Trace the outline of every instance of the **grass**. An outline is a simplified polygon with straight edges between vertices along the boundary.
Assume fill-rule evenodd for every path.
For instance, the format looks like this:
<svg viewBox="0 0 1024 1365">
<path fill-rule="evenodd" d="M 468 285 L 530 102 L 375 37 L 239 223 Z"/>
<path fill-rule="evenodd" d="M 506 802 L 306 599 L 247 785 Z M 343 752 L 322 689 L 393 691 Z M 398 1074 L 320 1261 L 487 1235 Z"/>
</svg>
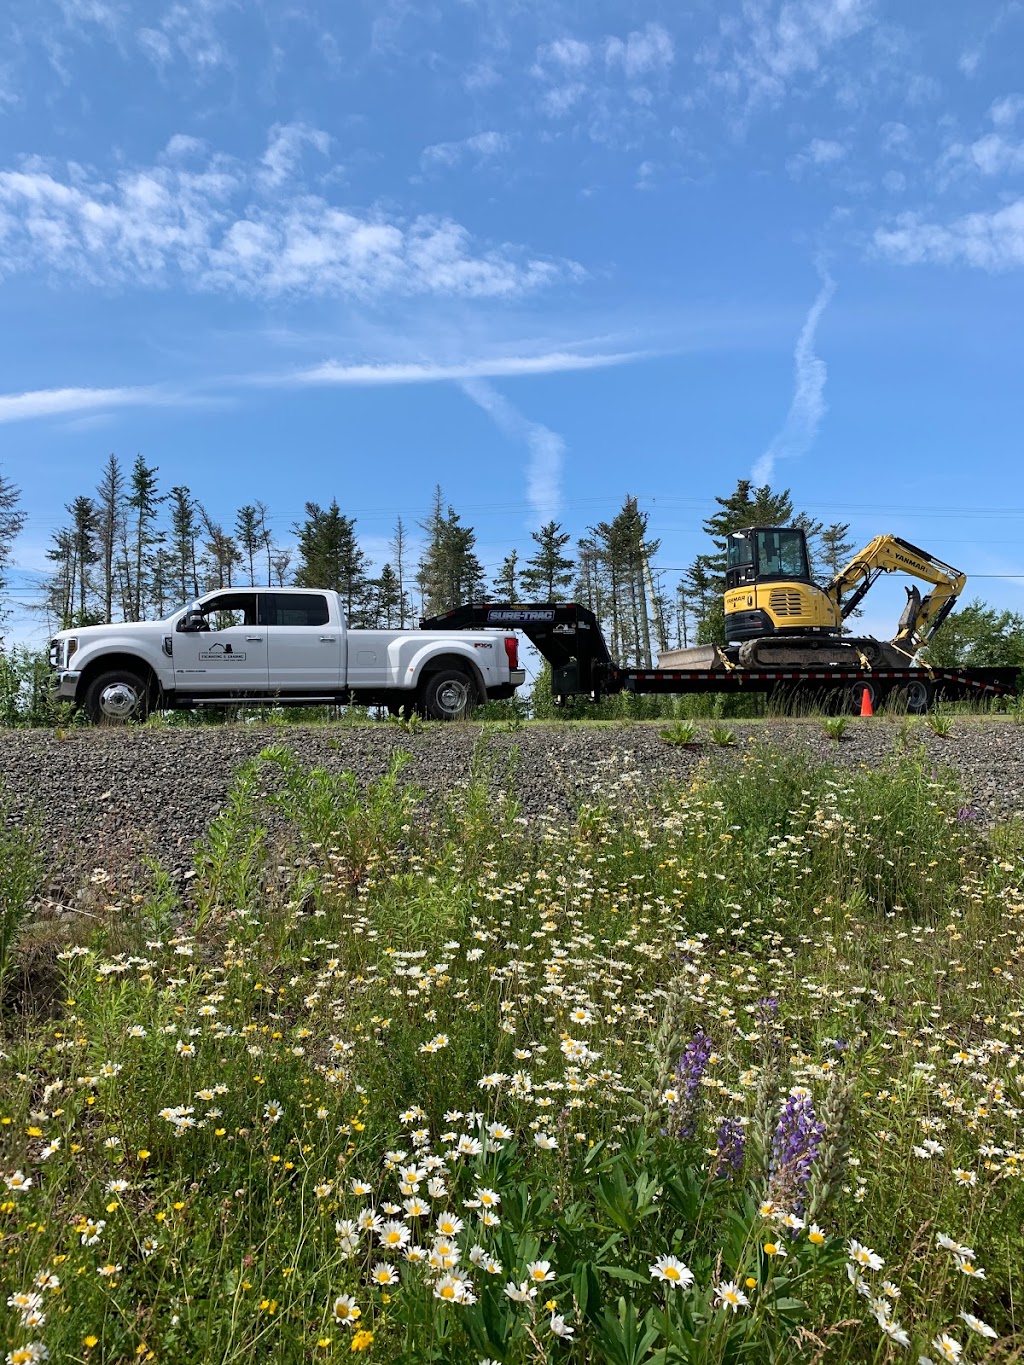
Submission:
<svg viewBox="0 0 1024 1365">
<path fill-rule="evenodd" d="M 1024 1188 L 1020 1128 L 1024 1063 L 1024 826 L 986 827 L 945 775 L 911 756 L 855 773 L 754 746 L 728 765 L 708 753 L 688 783 L 528 824 L 516 806 L 514 771 L 495 800 L 493 763 L 479 747 L 469 788 L 431 806 L 402 781 L 402 761 L 361 795 L 353 779 L 300 768 L 283 743 L 245 767 L 197 855 L 187 902 L 159 867 L 138 885 L 96 877 L 81 900 L 84 914 L 54 933 L 50 1013 L 21 1001 L 15 943 L 0 1038 L 0 1249 L 3 1271 L 0 1330 L 11 1360 L 221 1362 L 336 1360 L 356 1353 L 397 1362 L 845 1362 L 996 1357 L 1021 1331 Z M 266 835 L 264 769 L 292 835 L 274 846 Z M 10 894 L 23 910 L 28 882 Z"/>
</svg>

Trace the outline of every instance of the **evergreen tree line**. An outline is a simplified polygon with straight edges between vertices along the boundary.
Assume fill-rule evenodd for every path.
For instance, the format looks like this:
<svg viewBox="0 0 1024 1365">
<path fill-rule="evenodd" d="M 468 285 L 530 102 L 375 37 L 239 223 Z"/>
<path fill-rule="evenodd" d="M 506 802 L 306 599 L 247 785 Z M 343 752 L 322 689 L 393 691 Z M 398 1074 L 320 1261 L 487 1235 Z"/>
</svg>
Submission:
<svg viewBox="0 0 1024 1365">
<path fill-rule="evenodd" d="M 157 470 L 140 453 L 128 469 L 111 453 L 93 492 L 80 494 L 66 504 L 67 522 L 53 533 L 47 555 L 51 565 L 39 607 L 53 628 L 160 617 L 207 591 L 243 584 L 332 588 L 342 596 L 350 623 L 357 627 L 402 628 L 466 602 L 486 598 L 507 602 L 578 601 L 596 613 L 614 656 L 623 664 L 650 668 L 662 650 L 722 640 L 726 547 L 731 531 L 754 524 L 804 527 L 814 574 L 822 582 L 836 575 L 854 551 L 847 523 L 826 524 L 795 508 L 791 493 L 741 479 L 702 524 L 711 548 L 699 554 L 671 585 L 655 562 L 661 546 L 635 496 L 627 495 L 615 517 L 592 526 L 576 541 L 553 519 L 531 533 L 526 553 L 513 548 L 490 577 L 478 557 L 476 534 L 436 487 L 428 515 L 418 524 L 420 553 L 414 554 L 409 527 L 397 516 L 389 543 L 387 560 L 378 571 L 358 542 L 356 518 L 344 515 L 335 499 L 326 507 L 309 501 L 286 543 L 276 538 L 267 504 L 256 499 L 239 507 L 230 526 L 217 520 L 187 485 L 161 489 Z M 953 618 L 933 645 L 938 654 L 979 652 L 1017 656 L 1024 618 L 992 611 L 977 601 Z M 0 632 L 13 544 L 25 524 L 17 488 L 0 473 Z"/>
</svg>

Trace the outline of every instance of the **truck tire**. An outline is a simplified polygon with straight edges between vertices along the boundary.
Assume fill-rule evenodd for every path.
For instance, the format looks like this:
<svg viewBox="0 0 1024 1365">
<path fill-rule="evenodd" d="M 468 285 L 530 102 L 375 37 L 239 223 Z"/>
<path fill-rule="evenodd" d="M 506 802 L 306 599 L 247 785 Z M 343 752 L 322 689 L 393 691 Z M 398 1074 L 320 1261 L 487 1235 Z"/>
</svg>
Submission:
<svg viewBox="0 0 1024 1365">
<path fill-rule="evenodd" d="M 149 709 L 149 689 L 145 680 L 137 674 L 125 669 L 118 669 L 96 676 L 88 686 L 84 700 L 84 709 L 91 723 L 102 726 L 115 726 L 146 719 Z"/>
<path fill-rule="evenodd" d="M 421 692 L 421 705 L 426 718 L 440 720 L 456 720 L 466 718 L 471 714 L 477 699 L 475 682 L 468 674 L 456 669 L 446 669 L 428 675 L 423 682 Z"/>
</svg>

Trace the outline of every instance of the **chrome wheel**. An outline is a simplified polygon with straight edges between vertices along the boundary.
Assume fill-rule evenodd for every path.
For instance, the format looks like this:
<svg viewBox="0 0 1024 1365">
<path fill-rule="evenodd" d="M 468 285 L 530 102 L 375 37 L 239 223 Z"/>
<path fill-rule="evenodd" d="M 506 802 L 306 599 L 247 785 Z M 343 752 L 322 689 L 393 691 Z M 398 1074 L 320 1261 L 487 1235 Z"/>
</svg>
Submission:
<svg viewBox="0 0 1024 1365">
<path fill-rule="evenodd" d="M 127 682 L 119 681 L 104 686 L 99 693 L 99 710 L 103 718 L 115 722 L 129 720 L 139 709 L 142 698 L 139 690 Z"/>
<path fill-rule="evenodd" d="M 456 668 L 429 675 L 423 682 L 421 707 L 428 718 L 439 720 L 458 720 L 469 715 L 478 699 L 474 681 L 467 674 Z"/>
<path fill-rule="evenodd" d="M 459 715 L 465 710 L 469 700 L 469 687 L 465 681 L 452 679 L 447 681 L 437 690 L 436 697 L 439 708 L 447 714 L 453 716 Z"/>
</svg>

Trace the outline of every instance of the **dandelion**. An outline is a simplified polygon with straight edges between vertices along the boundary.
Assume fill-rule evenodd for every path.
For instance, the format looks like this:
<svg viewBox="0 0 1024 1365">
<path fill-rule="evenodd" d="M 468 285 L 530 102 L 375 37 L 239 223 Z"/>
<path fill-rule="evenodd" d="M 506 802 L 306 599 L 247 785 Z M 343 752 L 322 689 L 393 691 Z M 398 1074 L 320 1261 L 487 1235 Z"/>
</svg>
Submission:
<svg viewBox="0 0 1024 1365">
<path fill-rule="evenodd" d="M 731 1281 L 725 1281 L 714 1287 L 717 1305 L 735 1312 L 741 1307 L 749 1306 L 749 1299 L 736 1283 Z"/>
<path fill-rule="evenodd" d="M 361 1311 L 352 1295 L 340 1295 L 334 1300 L 332 1311 L 335 1321 L 342 1325 L 354 1326 L 361 1315 Z"/>
<path fill-rule="evenodd" d="M 959 1316 L 971 1330 L 983 1337 L 994 1340 L 999 1336 L 993 1328 L 982 1320 L 967 1312 L 961 1312 Z"/>
<path fill-rule="evenodd" d="M 693 1274 L 686 1265 L 675 1257 L 670 1255 L 658 1257 L 655 1263 L 648 1268 L 652 1278 L 680 1287 L 686 1288 L 693 1284 L 694 1280 Z"/>
<path fill-rule="evenodd" d="M 372 1345 L 374 1337 L 373 1332 L 366 1329 L 359 1329 L 355 1333 L 350 1344 L 350 1348 L 351 1352 L 361 1352 L 367 1350 Z"/>
</svg>

